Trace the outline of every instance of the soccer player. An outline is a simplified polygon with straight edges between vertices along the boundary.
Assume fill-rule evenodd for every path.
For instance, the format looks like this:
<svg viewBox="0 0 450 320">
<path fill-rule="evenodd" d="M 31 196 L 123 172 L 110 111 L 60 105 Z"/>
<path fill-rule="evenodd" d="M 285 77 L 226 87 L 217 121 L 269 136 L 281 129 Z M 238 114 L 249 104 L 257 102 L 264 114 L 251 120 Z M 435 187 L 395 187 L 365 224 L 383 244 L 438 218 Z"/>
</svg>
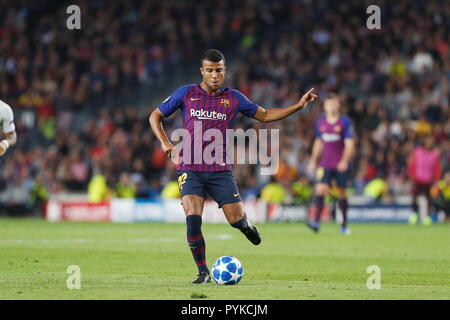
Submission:
<svg viewBox="0 0 450 320">
<path fill-rule="evenodd" d="M 17 137 L 15 129 L 13 113 L 11 107 L 7 104 L 0 100 L 0 118 L 1 128 L 5 137 L 4 139 L 0 141 L 0 156 L 4 155 L 10 146 L 14 145 L 17 141 Z"/>
<path fill-rule="evenodd" d="M 413 225 L 417 223 L 419 219 L 417 198 L 421 193 L 427 198 L 427 213 L 423 222 L 424 225 L 428 226 L 432 224 L 432 219 L 430 216 L 430 210 L 432 206 L 432 201 L 430 193 L 433 184 L 438 181 L 442 174 L 440 162 L 440 152 L 435 147 L 435 142 L 432 135 L 425 136 L 424 146 L 417 146 L 414 150 L 412 157 L 409 159 L 407 171 L 409 176 L 413 182 L 412 197 L 412 210 L 413 212 L 409 218 L 409 224 Z"/>
<path fill-rule="evenodd" d="M 307 168 L 308 174 L 312 176 L 315 171 L 315 178 L 316 180 L 314 201 L 316 210 L 315 219 L 307 222 L 307 226 L 317 233 L 319 231 L 321 214 L 324 207 L 324 199 L 330 192 L 332 178 L 336 180 L 338 204 L 343 216 L 343 220 L 340 229 L 342 234 L 350 235 L 351 231 L 347 225 L 347 216 L 348 204 L 346 190 L 350 160 L 354 150 L 354 134 L 352 125 L 350 120 L 347 116 L 341 115 L 339 111 L 340 103 L 339 97 L 335 94 L 331 94 L 324 101 L 324 108 L 325 114 L 320 116 L 316 121 L 315 136 L 311 158 Z M 320 156 L 319 167 L 316 169 L 319 158 Z"/>
<path fill-rule="evenodd" d="M 184 127 L 189 133 L 191 142 L 195 142 L 195 135 L 203 135 L 207 129 L 218 129 L 225 138 L 227 129 L 232 127 L 232 123 L 238 112 L 264 123 L 280 120 L 303 108 L 317 97 L 313 92 L 313 88 L 303 95 L 296 104 L 283 108 L 265 109 L 251 101 L 237 90 L 223 86 L 226 72 L 225 58 L 221 52 L 211 48 L 202 55 L 200 63 L 200 72 L 203 78 L 201 84 L 192 84 L 181 86 L 175 91 L 151 113 L 149 120 L 151 128 L 161 143 L 163 151 L 170 157 L 178 155 L 173 155 L 174 147 L 164 132 L 162 125 L 162 119 L 169 116 L 179 109 L 182 110 Z M 260 244 L 261 240 L 257 227 L 248 222 L 236 183 L 232 174 L 230 164 L 226 162 L 226 139 L 223 139 L 223 162 L 209 164 L 203 160 L 201 164 L 185 163 L 185 153 L 189 150 L 183 149 L 183 157 L 177 167 L 182 206 L 186 215 L 187 233 L 187 240 L 199 272 L 198 277 L 193 283 L 198 284 L 207 283 L 211 280 L 209 270 L 206 263 L 205 244 L 201 229 L 204 204 L 206 193 L 222 208 L 226 218 L 232 227 L 239 229 L 254 245 Z M 191 143 L 191 157 L 198 149 L 203 150 L 208 146 L 208 142 L 202 142 L 202 146 Z"/>
</svg>

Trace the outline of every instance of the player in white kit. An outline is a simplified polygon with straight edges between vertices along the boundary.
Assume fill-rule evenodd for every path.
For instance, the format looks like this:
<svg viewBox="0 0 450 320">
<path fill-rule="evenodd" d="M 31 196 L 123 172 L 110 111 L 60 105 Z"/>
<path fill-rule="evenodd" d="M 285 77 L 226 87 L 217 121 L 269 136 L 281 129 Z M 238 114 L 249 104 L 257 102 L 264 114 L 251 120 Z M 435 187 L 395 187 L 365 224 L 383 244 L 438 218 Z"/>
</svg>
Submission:
<svg viewBox="0 0 450 320">
<path fill-rule="evenodd" d="M 13 113 L 11 107 L 7 104 L 0 100 L 0 128 L 3 132 L 4 138 L 0 142 L 0 156 L 4 155 L 10 146 L 14 145 L 17 141 L 17 137 L 15 129 Z"/>
</svg>

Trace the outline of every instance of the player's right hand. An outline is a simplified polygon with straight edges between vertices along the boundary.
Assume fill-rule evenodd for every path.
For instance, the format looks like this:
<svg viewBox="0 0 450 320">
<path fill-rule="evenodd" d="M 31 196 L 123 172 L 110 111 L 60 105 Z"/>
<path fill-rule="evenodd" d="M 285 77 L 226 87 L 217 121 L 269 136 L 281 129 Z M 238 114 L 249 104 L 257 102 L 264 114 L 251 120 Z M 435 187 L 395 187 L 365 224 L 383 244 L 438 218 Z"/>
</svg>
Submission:
<svg viewBox="0 0 450 320">
<path fill-rule="evenodd" d="M 305 108 L 309 102 L 313 102 L 318 97 L 314 92 L 314 88 L 311 88 L 310 90 L 303 95 L 300 99 L 298 103 L 300 105 L 301 109 Z"/>
<path fill-rule="evenodd" d="M 306 169 L 306 171 L 309 177 L 313 177 L 315 172 L 316 166 L 316 164 L 310 161 Z"/>
<path fill-rule="evenodd" d="M 167 154 L 168 158 L 171 158 L 172 152 L 174 148 L 174 146 L 169 142 L 165 143 L 163 143 L 162 146 L 163 151 Z"/>
<path fill-rule="evenodd" d="M 337 166 L 337 170 L 340 172 L 345 172 L 348 168 L 348 163 L 344 161 L 340 161 Z"/>
</svg>

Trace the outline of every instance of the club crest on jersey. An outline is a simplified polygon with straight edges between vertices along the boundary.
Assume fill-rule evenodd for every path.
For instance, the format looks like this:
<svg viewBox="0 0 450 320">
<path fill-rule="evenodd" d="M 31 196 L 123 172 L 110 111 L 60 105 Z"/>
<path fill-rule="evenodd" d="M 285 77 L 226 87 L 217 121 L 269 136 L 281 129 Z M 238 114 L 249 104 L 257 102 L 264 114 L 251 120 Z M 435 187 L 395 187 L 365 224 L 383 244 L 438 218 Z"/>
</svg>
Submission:
<svg viewBox="0 0 450 320">
<path fill-rule="evenodd" d="M 221 105 L 225 107 L 229 107 L 230 106 L 230 102 L 229 99 L 221 99 Z"/>
</svg>

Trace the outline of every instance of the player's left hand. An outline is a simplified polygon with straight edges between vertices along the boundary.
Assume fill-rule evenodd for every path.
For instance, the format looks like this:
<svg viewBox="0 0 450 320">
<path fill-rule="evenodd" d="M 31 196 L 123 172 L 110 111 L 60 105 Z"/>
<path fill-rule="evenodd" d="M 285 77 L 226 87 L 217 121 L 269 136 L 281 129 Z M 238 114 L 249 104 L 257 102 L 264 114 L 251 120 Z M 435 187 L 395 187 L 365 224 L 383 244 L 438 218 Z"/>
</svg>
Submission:
<svg viewBox="0 0 450 320">
<path fill-rule="evenodd" d="M 348 163 L 345 161 L 340 161 L 337 166 L 337 170 L 340 172 L 345 172 L 348 168 Z"/>
<path fill-rule="evenodd" d="M 309 102 L 313 102 L 318 96 L 313 92 L 315 88 L 311 88 L 309 91 L 302 96 L 298 103 L 302 109 L 306 107 Z"/>
</svg>

